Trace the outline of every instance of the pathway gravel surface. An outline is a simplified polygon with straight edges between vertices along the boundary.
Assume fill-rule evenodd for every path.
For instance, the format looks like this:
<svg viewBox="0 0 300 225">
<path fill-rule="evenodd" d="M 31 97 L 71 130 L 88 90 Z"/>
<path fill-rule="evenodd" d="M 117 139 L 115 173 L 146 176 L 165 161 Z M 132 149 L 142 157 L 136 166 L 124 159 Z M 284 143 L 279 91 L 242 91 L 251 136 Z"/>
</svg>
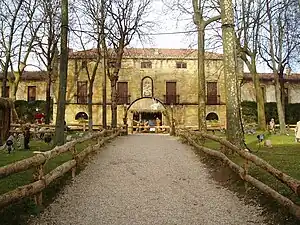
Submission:
<svg viewBox="0 0 300 225">
<path fill-rule="evenodd" d="M 242 225 L 265 224 L 265 219 L 262 215 L 262 209 L 257 205 L 248 205 L 234 193 L 218 184 L 209 174 L 209 170 L 199 159 L 190 146 L 183 144 L 175 137 L 164 135 L 139 134 L 141 135 L 130 135 L 126 137 L 119 137 L 102 149 L 79 175 L 75 179 L 71 184 L 67 185 L 57 198 L 39 217 L 31 221 L 32 225 L 54 224 L 61 225 L 171 225 Z"/>
</svg>

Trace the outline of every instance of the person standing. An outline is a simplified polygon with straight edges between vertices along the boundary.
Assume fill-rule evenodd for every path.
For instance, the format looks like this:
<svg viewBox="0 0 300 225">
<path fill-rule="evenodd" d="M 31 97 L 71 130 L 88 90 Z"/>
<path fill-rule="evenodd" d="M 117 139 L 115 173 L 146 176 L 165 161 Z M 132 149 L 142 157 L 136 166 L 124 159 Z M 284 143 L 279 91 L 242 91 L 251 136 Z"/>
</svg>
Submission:
<svg viewBox="0 0 300 225">
<path fill-rule="evenodd" d="M 24 129 L 24 147 L 27 151 L 28 150 L 30 149 L 29 145 L 30 139 L 30 125 L 26 125 Z"/>
<path fill-rule="evenodd" d="M 270 133 L 274 133 L 275 135 L 275 122 L 273 118 L 271 118 L 271 120 L 269 124 L 269 129 Z"/>
<path fill-rule="evenodd" d="M 296 125 L 295 134 L 295 140 L 296 142 L 300 142 L 300 121 L 298 121 Z"/>
</svg>

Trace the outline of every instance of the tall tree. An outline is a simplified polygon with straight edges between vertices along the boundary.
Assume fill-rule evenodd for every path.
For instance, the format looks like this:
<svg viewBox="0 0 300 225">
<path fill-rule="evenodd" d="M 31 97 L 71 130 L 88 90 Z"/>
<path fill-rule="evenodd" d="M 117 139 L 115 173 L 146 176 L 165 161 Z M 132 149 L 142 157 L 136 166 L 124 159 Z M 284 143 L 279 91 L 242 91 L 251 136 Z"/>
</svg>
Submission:
<svg viewBox="0 0 300 225">
<path fill-rule="evenodd" d="M 204 14 L 204 10 L 207 5 L 207 1 L 203 0 L 192 0 L 194 14 L 193 19 L 194 17 L 194 22 L 197 27 L 198 37 L 198 127 L 200 131 L 206 131 L 206 88 L 205 65 L 205 29 L 209 24 L 218 20 L 222 17 L 219 15 L 206 19 Z M 208 4 L 213 4 L 210 0 Z"/>
<path fill-rule="evenodd" d="M 125 48 L 130 44 L 135 35 L 139 36 L 144 33 L 145 29 L 150 29 L 152 23 L 146 20 L 151 4 L 151 0 L 108 0 L 106 4 L 107 21 L 105 27 L 105 31 L 107 34 L 105 38 L 106 39 L 104 48 L 105 50 L 105 54 L 107 57 L 107 62 L 111 66 L 107 68 L 107 75 L 110 80 L 111 90 L 111 111 L 112 115 L 111 126 L 113 127 L 117 127 L 117 83 L 119 76 L 119 72 L 121 68 L 121 64 L 123 57 Z"/>
<path fill-rule="evenodd" d="M 63 145 L 65 140 L 64 136 L 65 122 L 65 115 L 66 93 L 67 80 L 68 62 L 68 27 L 69 23 L 68 18 L 68 0 L 62 0 L 61 3 L 61 52 L 60 57 L 59 80 L 59 87 L 58 94 L 57 113 L 56 119 L 55 138 L 55 144 L 58 145 Z"/>
<path fill-rule="evenodd" d="M 79 26 L 79 32 L 74 32 L 79 39 L 80 44 L 84 51 L 84 66 L 80 69 L 84 69 L 87 75 L 88 81 L 88 109 L 89 121 L 88 123 L 90 132 L 93 128 L 93 93 L 94 83 L 97 73 L 97 71 L 100 65 L 103 53 L 103 50 L 101 49 L 101 45 L 103 38 L 102 32 L 104 24 L 103 21 L 106 18 L 102 17 L 102 11 L 104 7 L 101 2 L 94 0 L 82 0 L 79 4 L 77 18 L 77 22 Z M 87 54 L 88 52 L 86 49 L 87 41 L 90 45 L 91 43 L 96 45 L 93 51 L 93 59 L 90 59 Z M 80 15 L 86 15 L 83 20 Z"/>
<path fill-rule="evenodd" d="M 226 134 L 229 141 L 234 144 L 241 147 L 244 146 L 244 136 L 242 126 L 240 110 L 239 93 L 239 83 L 237 75 L 237 61 L 236 46 L 234 26 L 234 20 L 233 5 L 232 0 L 220 0 L 221 9 L 222 29 L 223 48 L 224 60 L 224 70 L 226 82 L 226 108 L 227 126 L 227 130 Z"/>
<path fill-rule="evenodd" d="M 107 51 L 102 51 L 103 53 L 102 63 L 103 73 L 102 93 L 102 121 L 103 129 L 106 129 L 107 127 L 107 85 L 107 81 L 106 68 L 107 64 L 106 59 L 106 52 Z M 105 21 L 106 15 L 105 4 L 105 0 L 101 0 L 101 44 L 102 50 L 103 50 L 106 48 L 105 39 Z"/>
<path fill-rule="evenodd" d="M 42 25 L 40 30 L 37 35 L 35 48 L 33 49 L 39 62 L 41 62 L 40 67 L 45 67 L 47 72 L 46 83 L 47 83 L 46 90 L 45 124 L 49 124 L 51 115 L 51 91 L 52 85 L 57 76 L 58 70 L 58 44 L 60 36 L 60 1 L 56 0 L 43 0 L 41 3 L 41 8 L 40 13 L 44 15 L 45 18 Z"/>
<path fill-rule="evenodd" d="M 299 9 L 297 4 L 294 0 L 276 1 L 271 2 L 268 0 L 266 2 L 266 14 L 268 19 L 265 26 L 264 33 L 261 38 L 260 43 L 260 55 L 269 68 L 272 70 L 274 76 L 275 92 L 278 116 L 281 135 L 286 133 L 284 106 L 285 104 L 284 83 L 285 69 L 297 62 L 299 58 L 298 54 L 300 41 L 299 39 L 300 29 L 298 17 L 299 13 Z"/>
<path fill-rule="evenodd" d="M 266 123 L 264 101 L 264 95 L 260 83 L 259 76 L 257 70 L 257 62 L 259 51 L 258 47 L 259 47 L 260 34 L 262 30 L 263 23 L 265 19 L 264 9 L 265 1 L 259 0 L 254 1 L 252 0 L 242 0 L 235 3 L 241 8 L 236 8 L 237 21 L 238 27 L 236 34 L 237 40 L 237 48 L 242 59 L 247 66 L 251 74 L 254 85 L 256 99 L 257 105 L 258 125 L 258 129 L 262 130 L 266 130 Z"/>
<path fill-rule="evenodd" d="M 4 52 L 5 58 L 1 61 L 3 73 L 2 96 L 6 96 L 6 90 L 7 80 L 9 81 L 12 87 L 11 91 L 13 100 L 15 97 L 20 79 L 27 65 L 27 61 L 33 47 L 36 35 L 41 25 L 43 18 L 44 17 L 37 19 L 38 9 L 40 2 L 36 0 L 27 1 L 23 0 L 18 0 L 14 1 L 10 0 L 0 0 L 0 13 L 1 35 L 0 45 Z M 8 72 L 10 69 L 12 73 L 12 76 L 8 76 Z M 13 73 L 15 69 L 17 72 Z"/>
</svg>

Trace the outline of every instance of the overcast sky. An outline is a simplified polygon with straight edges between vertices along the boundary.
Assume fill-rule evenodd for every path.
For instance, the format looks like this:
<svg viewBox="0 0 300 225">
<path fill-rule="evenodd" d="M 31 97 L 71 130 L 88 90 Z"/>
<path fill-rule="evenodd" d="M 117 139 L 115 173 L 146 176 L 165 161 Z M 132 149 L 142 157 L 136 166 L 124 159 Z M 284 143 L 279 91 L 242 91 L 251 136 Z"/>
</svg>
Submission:
<svg viewBox="0 0 300 225">
<path fill-rule="evenodd" d="M 149 36 L 150 40 L 144 41 L 142 44 L 137 38 L 130 43 L 130 47 L 149 48 L 192 48 L 197 49 L 197 32 L 191 34 L 177 33 L 179 32 L 183 32 L 195 30 L 195 26 L 193 24 L 191 15 L 186 15 L 178 14 L 177 12 L 168 10 L 166 6 L 165 7 L 161 0 L 154 0 L 156 1 L 151 14 L 148 20 L 155 21 L 157 25 L 153 31 L 149 31 L 150 35 Z M 206 43 L 211 42 L 206 48 L 207 51 L 212 51 L 222 53 L 222 48 L 221 44 L 220 39 L 212 39 L 214 41 L 206 40 Z M 258 71 L 261 72 L 268 72 L 269 70 L 264 66 L 259 66 Z M 206 33 L 206 38 L 212 33 L 209 27 Z M 70 44 L 70 48 L 76 48 L 73 50 L 80 50 Z M 248 71 L 246 67 L 245 66 L 245 71 Z M 32 68 L 35 70 L 37 68 Z"/>
</svg>

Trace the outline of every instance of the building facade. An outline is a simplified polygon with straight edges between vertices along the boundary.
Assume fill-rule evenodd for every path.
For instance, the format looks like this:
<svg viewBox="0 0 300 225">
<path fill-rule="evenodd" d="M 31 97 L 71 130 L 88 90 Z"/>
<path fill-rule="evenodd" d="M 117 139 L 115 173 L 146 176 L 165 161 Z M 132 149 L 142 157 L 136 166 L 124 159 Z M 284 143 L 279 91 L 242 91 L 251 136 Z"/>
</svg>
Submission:
<svg viewBox="0 0 300 225">
<path fill-rule="evenodd" d="M 289 104 L 298 103 L 300 103 L 300 74 L 294 74 L 286 75 L 285 73 L 284 78 L 284 86 L 285 102 Z M 274 79 L 274 75 L 271 73 L 260 73 L 259 76 L 260 78 L 260 82 L 265 102 L 276 102 L 275 91 Z M 242 101 L 256 101 L 255 95 L 255 91 L 253 83 L 251 74 L 245 72 L 243 82 L 241 88 L 241 97 Z"/>
<path fill-rule="evenodd" d="M 117 85 L 118 101 L 118 124 L 122 124 L 125 116 L 129 126 L 134 125 L 134 121 L 160 119 L 162 125 L 168 125 L 168 117 L 173 117 L 176 125 L 189 126 L 198 127 L 198 113 L 197 109 L 198 105 L 197 70 L 197 50 L 185 49 L 125 49 L 118 81 Z M 88 118 L 88 103 L 87 105 L 89 83 L 87 69 L 90 71 L 95 63 L 95 55 L 93 50 L 87 51 L 73 52 L 69 53 L 67 89 L 66 123 L 75 123 L 79 120 Z M 221 125 L 225 126 L 226 122 L 225 89 L 222 55 L 213 53 L 206 53 L 205 59 L 206 85 L 207 120 L 218 120 Z M 93 123 L 96 125 L 102 125 L 102 88 L 104 80 L 102 64 L 100 64 L 98 68 L 93 87 Z M 107 78 L 107 121 L 109 125 L 111 121 L 111 112 L 110 110 L 111 98 L 110 80 Z M 57 109 L 57 105 L 54 104 L 53 114 L 55 119 Z M 109 67 L 111 62 L 107 62 Z"/>
<path fill-rule="evenodd" d="M 47 73 L 44 71 L 25 71 L 21 77 L 21 79 L 18 85 L 17 91 L 15 100 L 33 101 L 40 100 L 46 100 L 46 92 L 47 82 L 46 84 Z M 7 90 L 6 93 L 8 98 L 13 98 L 13 88 L 11 83 L 7 82 L 7 87 L 6 85 Z M 3 74 L 0 74 L 0 93 L 2 93 L 2 84 Z M 11 76 L 11 73 L 9 73 L 9 76 Z"/>
</svg>

